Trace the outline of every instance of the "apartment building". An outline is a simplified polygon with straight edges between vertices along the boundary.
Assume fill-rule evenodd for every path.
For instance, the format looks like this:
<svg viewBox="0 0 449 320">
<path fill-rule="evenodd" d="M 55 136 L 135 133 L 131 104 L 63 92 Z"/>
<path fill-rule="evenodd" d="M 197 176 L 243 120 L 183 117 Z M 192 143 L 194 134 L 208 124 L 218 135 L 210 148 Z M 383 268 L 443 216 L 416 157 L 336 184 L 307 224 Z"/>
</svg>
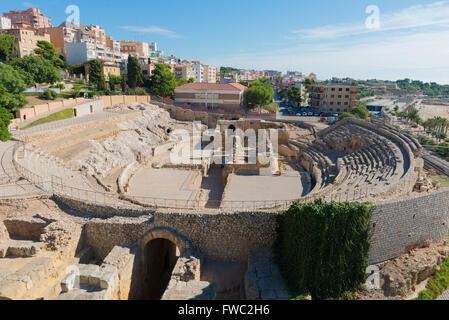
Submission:
<svg viewBox="0 0 449 320">
<path fill-rule="evenodd" d="M 0 29 L 10 29 L 12 26 L 11 19 L 5 16 L 1 15 L 0 16 Z"/>
<path fill-rule="evenodd" d="M 15 37 L 15 45 L 18 49 L 13 55 L 13 57 L 23 57 L 34 53 L 35 49 L 38 49 L 37 42 L 40 41 L 46 41 L 50 42 L 50 35 L 38 30 L 31 27 L 23 27 L 19 28 L 5 29 L 0 30 L 0 34 L 5 34 L 10 35 Z"/>
<path fill-rule="evenodd" d="M 71 43 L 65 43 L 66 60 L 69 64 L 74 65 L 81 64 L 87 61 L 92 60 L 97 58 L 95 47 L 95 44 L 91 42 L 75 42 Z"/>
<path fill-rule="evenodd" d="M 60 27 L 41 28 L 40 31 L 50 34 L 50 42 L 54 45 L 56 52 L 60 55 L 66 56 L 66 43 L 75 43 L 78 39 L 78 30 L 72 28 L 60 26 Z"/>
<path fill-rule="evenodd" d="M 109 42 L 104 29 L 97 25 L 92 25 L 86 26 L 78 24 L 74 24 L 69 22 L 64 22 L 58 28 L 44 29 L 49 30 L 50 34 L 54 33 L 55 42 L 54 44 L 65 57 L 68 62 L 72 64 L 80 64 L 92 59 L 102 60 L 113 63 L 120 63 L 122 59 L 119 47 L 119 42 L 109 37 Z M 62 37 L 64 37 L 64 49 L 61 48 L 62 44 Z"/>
<path fill-rule="evenodd" d="M 142 70 L 142 73 L 144 77 L 148 79 L 148 78 L 152 76 L 154 69 L 155 71 L 155 66 L 152 62 L 151 64 L 145 64 L 141 66 Z"/>
<path fill-rule="evenodd" d="M 359 88 L 355 86 L 336 84 L 329 84 L 327 85 L 314 85 L 311 87 L 310 104 L 313 109 L 322 112 L 334 112 L 339 113 L 348 112 L 359 104 Z"/>
<path fill-rule="evenodd" d="M 147 59 L 151 57 L 151 51 L 150 46 L 149 44 L 144 42 L 131 41 L 125 40 L 127 41 L 121 41 L 120 44 L 121 52 L 125 54 L 131 55 L 139 59 Z"/>
<path fill-rule="evenodd" d="M 192 63 L 192 67 L 194 70 L 196 75 L 195 82 L 199 83 L 203 83 L 204 81 L 204 68 L 202 64 L 198 61 Z"/>
<path fill-rule="evenodd" d="M 208 83 L 217 83 L 217 68 L 212 66 L 204 65 L 204 73 L 203 82 Z"/>
<path fill-rule="evenodd" d="M 117 64 L 121 64 L 122 63 L 122 59 L 120 41 L 116 40 L 115 40 L 110 36 L 106 36 L 106 61 L 108 61 L 113 62 Z"/>
<path fill-rule="evenodd" d="M 10 19 L 13 26 L 18 23 L 24 21 L 30 24 L 34 28 L 38 29 L 43 28 L 47 28 L 51 27 L 51 19 L 40 12 L 39 8 L 31 8 L 21 11 L 12 11 L 2 14 L 6 17 Z"/>
<path fill-rule="evenodd" d="M 113 63 L 105 61 L 102 61 L 103 65 L 103 74 L 105 78 L 105 81 L 109 81 L 109 76 L 112 75 L 119 76 L 121 75 L 120 71 L 120 67 Z M 84 62 L 84 69 L 86 77 L 88 78 L 89 74 L 89 62 Z"/>
<path fill-rule="evenodd" d="M 175 65 L 174 68 L 174 74 L 175 74 L 177 78 L 182 79 L 189 80 L 193 78 L 196 82 L 197 77 L 197 73 L 195 68 L 190 64 L 187 64 L 183 65 Z"/>
<path fill-rule="evenodd" d="M 230 112 L 240 110 L 243 104 L 243 95 L 247 87 L 237 83 L 224 84 L 212 83 L 190 83 L 177 87 L 175 90 L 175 103 L 181 104 L 186 103 L 194 107 L 204 107 L 209 110 L 222 109 Z"/>
</svg>

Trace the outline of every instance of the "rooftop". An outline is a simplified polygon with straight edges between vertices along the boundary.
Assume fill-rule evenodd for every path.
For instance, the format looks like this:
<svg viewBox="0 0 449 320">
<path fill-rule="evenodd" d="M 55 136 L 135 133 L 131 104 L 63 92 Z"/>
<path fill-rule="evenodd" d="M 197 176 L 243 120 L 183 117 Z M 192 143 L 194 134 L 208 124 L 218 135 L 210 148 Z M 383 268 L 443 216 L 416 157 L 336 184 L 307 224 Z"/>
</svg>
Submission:
<svg viewBox="0 0 449 320">
<path fill-rule="evenodd" d="M 225 84 L 215 83 L 189 83 L 184 85 L 183 85 L 176 88 L 176 90 L 201 90 L 222 91 L 234 91 L 236 90 L 243 91 L 247 89 L 247 87 L 238 83 L 229 83 Z"/>
</svg>

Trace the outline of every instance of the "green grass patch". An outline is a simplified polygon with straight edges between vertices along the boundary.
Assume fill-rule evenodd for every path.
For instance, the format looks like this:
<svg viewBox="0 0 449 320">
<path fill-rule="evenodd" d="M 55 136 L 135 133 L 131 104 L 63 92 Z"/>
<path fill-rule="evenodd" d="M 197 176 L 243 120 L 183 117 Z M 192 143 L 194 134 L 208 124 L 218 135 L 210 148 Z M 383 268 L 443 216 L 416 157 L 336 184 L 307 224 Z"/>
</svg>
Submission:
<svg viewBox="0 0 449 320">
<path fill-rule="evenodd" d="M 264 107 L 264 109 L 270 112 L 271 113 L 275 112 L 279 110 L 279 107 L 277 103 L 273 102 Z"/>
<path fill-rule="evenodd" d="M 420 292 L 416 300 L 435 300 L 449 288 L 449 258 L 442 263 L 439 271 L 435 275 L 432 281 L 427 284 L 426 289 Z"/>
<path fill-rule="evenodd" d="M 442 187 L 449 187 L 449 178 L 447 177 L 436 176 L 432 176 L 431 179 L 436 180 L 440 182 Z"/>
<path fill-rule="evenodd" d="M 21 129 L 23 130 L 39 125 L 46 123 L 62 120 L 74 117 L 75 116 L 73 108 L 69 108 L 52 114 L 46 117 L 37 120 L 31 123 L 23 128 Z"/>
</svg>

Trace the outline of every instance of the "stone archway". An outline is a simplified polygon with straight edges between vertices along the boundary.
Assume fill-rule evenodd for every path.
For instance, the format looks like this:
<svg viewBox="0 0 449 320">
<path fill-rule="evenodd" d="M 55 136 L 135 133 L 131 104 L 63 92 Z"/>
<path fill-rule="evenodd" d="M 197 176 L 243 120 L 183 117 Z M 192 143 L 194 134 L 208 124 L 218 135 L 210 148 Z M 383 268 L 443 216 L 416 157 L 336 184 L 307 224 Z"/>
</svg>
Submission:
<svg viewBox="0 0 449 320">
<path fill-rule="evenodd" d="M 156 228 L 151 230 L 140 239 L 139 246 L 141 251 L 142 263 L 142 271 L 143 287 L 142 289 L 143 299 L 153 300 L 157 300 L 161 298 L 169 282 L 174 267 L 182 252 L 190 248 L 189 242 L 172 230 L 167 228 Z"/>
</svg>

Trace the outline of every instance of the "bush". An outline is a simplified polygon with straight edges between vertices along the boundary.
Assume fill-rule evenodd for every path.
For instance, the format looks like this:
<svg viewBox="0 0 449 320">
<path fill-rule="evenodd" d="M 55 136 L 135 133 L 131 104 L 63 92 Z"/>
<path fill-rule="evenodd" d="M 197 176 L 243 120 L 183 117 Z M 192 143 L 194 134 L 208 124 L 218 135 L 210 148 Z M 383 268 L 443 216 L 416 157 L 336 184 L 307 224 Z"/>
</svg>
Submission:
<svg viewBox="0 0 449 320">
<path fill-rule="evenodd" d="M 334 202 L 326 203 L 321 200 L 317 200 L 313 203 L 301 204 L 296 203 L 284 214 L 277 217 L 277 237 L 275 245 L 275 258 L 291 294 L 297 296 L 310 293 L 314 299 L 340 298 L 345 292 L 354 292 L 366 279 L 366 270 L 368 266 L 368 253 L 370 245 L 371 227 L 370 219 L 374 206 L 368 203 L 340 203 Z"/>
<path fill-rule="evenodd" d="M 47 100 L 55 100 L 58 96 L 58 94 L 52 90 L 46 90 L 45 92 L 44 90 L 42 97 Z"/>
</svg>

